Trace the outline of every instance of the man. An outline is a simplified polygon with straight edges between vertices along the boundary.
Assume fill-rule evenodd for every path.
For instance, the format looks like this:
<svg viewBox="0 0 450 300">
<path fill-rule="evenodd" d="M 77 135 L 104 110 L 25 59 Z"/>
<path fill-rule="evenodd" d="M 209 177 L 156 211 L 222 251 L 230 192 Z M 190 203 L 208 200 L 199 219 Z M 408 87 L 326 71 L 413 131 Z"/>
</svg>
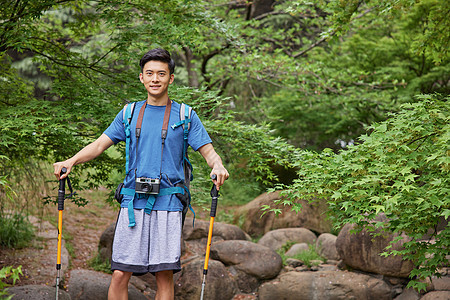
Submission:
<svg viewBox="0 0 450 300">
<path fill-rule="evenodd" d="M 159 183 L 161 191 L 168 190 L 184 180 L 183 159 L 183 127 L 168 127 L 166 140 L 161 137 L 162 125 L 168 117 L 170 126 L 180 121 L 180 104 L 170 100 L 168 96 L 168 86 L 174 82 L 174 63 L 167 51 L 159 48 L 148 51 L 140 61 L 141 72 L 139 77 L 147 92 L 147 100 L 136 103 L 131 125 L 128 168 L 123 190 L 133 190 L 131 194 L 124 193 L 115 233 L 111 267 L 113 273 L 107 299 L 128 299 L 128 283 L 133 272 L 137 275 L 150 272 L 155 275 L 157 284 L 156 299 L 174 299 L 173 273 L 181 270 L 180 257 L 182 251 L 180 247 L 183 205 L 176 194 L 160 195 L 141 194 L 136 187 L 136 179 L 141 178 Z M 54 163 L 54 173 L 58 179 L 65 178 L 75 165 L 89 161 L 95 158 L 112 145 L 127 140 L 123 122 L 124 115 L 122 110 L 103 134 L 95 141 L 88 145 L 67 161 Z M 208 135 L 197 115 L 192 111 L 188 139 L 188 143 L 195 151 L 199 151 L 211 168 L 211 176 L 216 175 L 214 183 L 218 189 L 229 176 L 219 156 L 215 151 Z M 143 114 L 140 138 L 136 139 L 135 132 L 138 112 Z M 67 173 L 60 176 L 62 167 L 67 167 Z M 169 118 L 166 109 L 170 114 Z"/>
</svg>

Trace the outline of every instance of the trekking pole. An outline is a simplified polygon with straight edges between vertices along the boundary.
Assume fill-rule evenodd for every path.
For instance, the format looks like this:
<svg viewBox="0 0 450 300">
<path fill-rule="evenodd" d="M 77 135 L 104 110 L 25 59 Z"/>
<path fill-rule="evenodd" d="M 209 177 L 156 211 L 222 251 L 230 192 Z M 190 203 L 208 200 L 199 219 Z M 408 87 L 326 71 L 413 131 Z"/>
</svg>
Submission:
<svg viewBox="0 0 450 300">
<path fill-rule="evenodd" d="M 208 269 L 209 257 L 210 252 L 211 244 L 213 229 L 214 220 L 216 213 L 217 205 L 219 194 L 215 184 L 213 184 L 210 194 L 211 194 L 212 199 L 210 215 L 210 222 L 208 236 L 206 252 L 203 273 L 203 279 L 202 286 L 201 295 L 200 299 L 203 300 L 204 290 L 206 282 L 206 277 Z M 218 177 L 214 173 L 211 177 L 213 181 L 214 180 Z"/>
<path fill-rule="evenodd" d="M 56 299 L 58 300 L 58 296 L 60 280 L 61 262 L 61 256 L 62 234 L 62 219 L 64 207 L 65 193 L 65 186 L 66 178 L 59 180 L 58 201 L 58 232 L 57 255 L 57 261 L 56 268 L 57 272 L 56 283 Z M 65 174 L 68 170 L 64 167 L 63 167 L 60 174 L 61 175 Z"/>
<path fill-rule="evenodd" d="M 64 201 L 66 198 L 70 198 L 77 193 L 73 191 L 72 186 L 69 177 L 59 180 L 58 201 L 58 232 L 57 255 L 57 261 L 56 268 L 57 272 L 56 285 L 56 300 L 58 300 L 58 296 L 60 280 L 61 262 L 61 257 L 62 235 L 62 219 L 64 207 Z M 67 197 L 65 194 L 65 190 L 66 178 L 70 193 Z M 60 173 L 61 176 L 67 172 L 67 168 L 63 167 Z"/>
</svg>

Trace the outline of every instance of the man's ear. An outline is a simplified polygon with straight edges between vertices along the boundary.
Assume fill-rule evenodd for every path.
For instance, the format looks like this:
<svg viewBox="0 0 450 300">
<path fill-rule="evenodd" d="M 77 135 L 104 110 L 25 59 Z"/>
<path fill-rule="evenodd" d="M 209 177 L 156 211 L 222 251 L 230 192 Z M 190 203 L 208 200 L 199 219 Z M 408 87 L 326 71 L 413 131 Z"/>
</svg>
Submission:
<svg viewBox="0 0 450 300">
<path fill-rule="evenodd" d="M 144 84 L 143 80 L 143 74 L 141 73 L 139 74 L 139 78 L 142 84 L 143 82 Z"/>
<path fill-rule="evenodd" d="M 174 80 L 174 74 L 171 74 L 170 77 L 169 84 L 172 84 Z"/>
</svg>

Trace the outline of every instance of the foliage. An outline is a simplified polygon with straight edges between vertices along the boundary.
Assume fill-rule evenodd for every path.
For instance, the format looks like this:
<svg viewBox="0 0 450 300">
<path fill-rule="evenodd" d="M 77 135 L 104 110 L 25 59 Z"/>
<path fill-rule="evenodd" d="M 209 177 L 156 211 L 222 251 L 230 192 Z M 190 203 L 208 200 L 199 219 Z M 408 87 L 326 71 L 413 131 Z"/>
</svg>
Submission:
<svg viewBox="0 0 450 300">
<path fill-rule="evenodd" d="M 368 128 L 368 134 L 361 136 L 361 143 L 337 154 L 327 150 L 321 153 L 305 152 L 298 161 L 299 177 L 291 186 L 281 186 L 287 189 L 284 193 L 292 199 L 307 195 L 312 198 L 317 196 L 327 198 L 334 218 L 339 226 L 348 223 L 354 223 L 359 225 L 380 227 L 388 232 L 405 233 L 413 240 L 405 243 L 403 251 L 393 251 L 386 249 L 385 255 L 402 255 L 416 264 L 418 268 L 411 273 L 412 278 L 422 279 L 437 274 L 437 269 L 447 260 L 446 256 L 450 254 L 450 229 L 448 225 L 438 233 L 435 229 L 439 221 L 450 216 L 449 184 L 450 180 L 449 172 L 450 168 L 449 152 L 450 134 L 450 113 L 448 109 L 448 98 L 428 95 L 422 95 L 419 102 L 403 105 L 401 112 L 392 115 L 388 120 L 375 124 Z M 370 223 L 379 213 L 384 213 L 390 222 L 384 223 Z M 413 280 L 411 284 L 418 288 L 423 288 L 423 284 Z M 433 240 L 423 238 L 430 233 Z"/>
<path fill-rule="evenodd" d="M 21 210 L 11 210 L 8 204 L 16 201 L 16 193 L 11 188 L 6 176 L 0 176 L 0 246 L 12 248 L 21 248 L 27 246 L 34 236 L 34 232 L 33 227 L 23 215 Z M 0 155 L 0 159 L 5 159 L 6 158 Z"/>
<path fill-rule="evenodd" d="M 100 256 L 98 252 L 97 255 L 93 257 L 88 261 L 88 265 L 93 269 L 96 271 L 103 272 L 103 273 L 112 274 L 111 267 L 111 262 L 109 261 L 102 261 L 102 258 L 101 260 Z"/>
<path fill-rule="evenodd" d="M 325 261 L 325 259 L 318 254 L 315 245 L 311 244 L 308 244 L 308 250 L 305 250 L 298 253 L 292 256 L 286 256 L 286 252 L 296 243 L 288 240 L 281 248 L 277 250 L 277 253 L 281 256 L 283 263 L 283 265 L 286 265 L 286 262 L 287 258 L 293 258 L 299 260 L 305 264 L 308 268 L 312 267 L 314 265 L 318 265 L 317 261 Z"/>
<path fill-rule="evenodd" d="M 34 236 L 33 226 L 31 225 L 25 217 L 18 213 L 13 214 L 15 215 L 10 215 L 3 213 L 0 217 L 0 246 L 4 246 L 10 248 L 15 248 L 19 249 L 25 247 L 30 243 Z"/>
<path fill-rule="evenodd" d="M 25 168 L 33 160 L 51 161 L 67 159 L 102 133 L 126 101 L 136 101 L 145 97 L 145 92 L 138 80 L 134 80 L 139 72 L 137 62 L 144 49 L 156 46 L 163 46 L 176 54 L 179 47 L 194 47 L 205 49 L 204 39 L 198 32 L 215 30 L 232 44 L 236 43 L 229 27 L 201 8 L 203 4 L 195 1 L 131 1 L 124 3 L 120 1 L 45 1 L 46 7 L 23 4 L 22 9 L 34 16 L 29 23 L 22 24 L 19 11 L 2 12 L 16 30 L 17 38 L 5 38 L 3 45 L 5 50 L 2 54 L 4 79 L 0 87 L 5 91 L 0 102 L 0 115 L 5 121 L 1 130 L 0 151 L 12 159 L 0 167 L 0 175 L 8 170 Z M 222 148 L 224 159 L 231 169 L 239 165 L 234 175 L 260 181 L 266 186 L 277 180 L 270 164 L 286 164 L 290 146 L 283 144 L 282 140 L 267 135 L 268 128 L 262 125 L 257 127 L 238 122 L 228 110 L 228 105 L 218 92 L 174 86 L 170 96 L 179 101 L 193 104 L 201 116 L 215 143 Z M 75 189 L 96 187 L 101 184 L 113 190 L 119 183 L 110 174 L 123 174 L 124 156 L 124 145 L 117 145 L 115 151 L 105 153 L 98 158 L 74 169 L 71 179 Z M 209 182 L 208 171 L 203 167 L 197 171 L 203 182 Z M 192 188 L 205 192 L 209 189 L 202 182 Z M 203 160 L 193 154 L 193 160 L 197 162 Z M 235 139 L 237 131 L 243 139 Z M 38 83 L 47 82 L 47 86 L 36 84 L 36 79 Z M 285 148 L 280 155 L 277 148 Z"/>
<path fill-rule="evenodd" d="M 414 47 L 422 33 L 428 30 L 433 30 L 426 20 L 433 10 L 445 9 L 446 4 L 433 1 L 420 1 L 409 9 L 404 2 L 401 11 L 399 7 L 391 7 L 389 11 L 380 8 L 389 5 L 377 2 L 333 1 L 322 7 L 319 0 L 317 5 L 330 15 L 326 20 L 317 24 L 323 33 L 321 39 L 318 33 L 312 35 L 302 48 L 307 54 L 301 56 L 291 55 L 290 64 L 281 62 L 277 73 L 272 72 L 271 83 L 279 85 L 260 94 L 260 108 L 271 121 L 271 126 L 277 134 L 287 138 L 289 142 L 299 147 L 317 150 L 328 148 L 337 150 L 353 143 L 371 123 L 385 120 L 391 112 L 398 111 L 402 103 L 409 102 L 414 94 L 436 92 L 448 94 L 449 56 L 439 52 L 439 64 L 436 64 L 435 55 L 426 51 L 417 53 Z M 280 36 L 277 45 L 287 54 L 294 51 L 280 42 L 287 36 Z M 443 44 L 439 47 L 445 47 L 445 40 L 440 40 Z M 317 20 L 319 16 L 307 16 Z M 323 43 L 328 37 L 330 43 Z M 272 24 L 267 19 L 264 24 Z"/>
<path fill-rule="evenodd" d="M 338 223 L 355 222 L 364 223 L 378 213 L 385 212 L 392 220 L 385 229 L 420 235 L 441 217 L 448 218 L 448 151 L 448 111 L 445 98 L 449 92 L 448 18 L 450 2 L 437 0 L 357 1 L 352 0 L 332 1 L 266 1 L 176 0 L 170 1 L 68 0 L 8 1 L 0 10 L 0 116 L 3 121 L 0 131 L 0 153 L 10 158 L 0 163 L 0 180 L 11 174 L 10 180 L 19 184 L 30 174 L 29 167 L 43 161 L 48 164 L 71 156 L 102 133 L 126 102 L 145 98 L 145 92 L 137 79 L 139 57 L 149 48 L 160 46 L 171 50 L 177 62 L 176 85 L 171 88 L 171 98 L 194 106 L 232 175 L 233 185 L 249 183 L 251 187 L 268 187 L 279 180 L 278 167 L 298 170 L 299 177 L 287 190 L 293 196 L 311 195 L 331 198 L 330 203 Z M 101 184 L 114 191 L 123 173 L 125 145 L 119 144 L 89 163 L 74 168 L 71 179 L 75 189 L 96 187 Z M 425 267 L 419 270 L 420 276 L 432 274 L 442 258 L 441 251 L 431 257 L 424 255 L 448 244 L 448 232 L 435 233 L 436 244 L 411 242 L 403 252 Z M 191 153 L 196 178 L 192 187 L 197 199 L 209 199 L 209 171 L 199 154 Z M 437 92 L 444 96 L 425 96 L 414 98 L 415 93 L 432 94 Z M 312 150 L 333 149 L 321 152 L 301 151 L 292 145 Z M 410 224 L 418 220 L 417 230 Z"/>
<path fill-rule="evenodd" d="M 331 9 L 334 13 L 332 19 L 333 25 L 330 29 L 330 32 L 336 32 L 338 36 L 349 30 L 349 22 L 354 18 L 354 14 L 361 10 L 375 11 L 379 15 L 385 20 L 401 17 L 409 13 L 416 14 L 415 18 L 410 20 L 410 26 L 414 26 L 417 24 L 426 26 L 412 38 L 413 43 L 411 49 L 415 55 L 419 56 L 423 54 L 430 57 L 435 63 L 439 63 L 444 60 L 448 60 L 449 41 L 446 29 L 450 26 L 450 22 L 447 17 L 450 11 L 450 5 L 447 1 L 431 0 L 414 1 L 406 0 L 387 1 L 383 0 L 363 1 L 346 0 L 337 2 L 335 1 L 330 2 Z"/>
<path fill-rule="evenodd" d="M 4 281 L 11 280 L 12 280 L 12 285 L 15 285 L 16 281 L 19 280 L 19 275 L 23 275 L 22 270 L 22 266 L 18 266 L 17 268 L 13 268 L 12 266 L 6 266 L 1 268 L 0 271 L 0 297 L 3 299 L 8 300 L 12 299 L 13 295 L 9 295 L 8 290 L 6 287 L 10 285 Z"/>
</svg>

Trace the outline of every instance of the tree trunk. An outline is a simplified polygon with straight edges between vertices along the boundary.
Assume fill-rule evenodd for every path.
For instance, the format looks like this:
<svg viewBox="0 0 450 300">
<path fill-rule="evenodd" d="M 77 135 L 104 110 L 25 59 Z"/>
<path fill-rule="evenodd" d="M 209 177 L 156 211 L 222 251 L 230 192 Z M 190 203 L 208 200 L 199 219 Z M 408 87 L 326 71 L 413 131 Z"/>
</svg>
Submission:
<svg viewBox="0 0 450 300">
<path fill-rule="evenodd" d="M 194 69 L 194 65 L 193 65 L 192 61 L 194 58 L 194 56 L 190 48 L 186 47 L 183 47 L 185 58 L 186 67 L 188 75 L 188 83 L 190 87 L 194 87 L 198 89 L 199 85 L 197 74 Z"/>
<path fill-rule="evenodd" d="M 273 7 L 275 0 L 254 0 L 250 11 L 250 19 L 252 19 L 266 13 L 273 11 Z"/>
</svg>

